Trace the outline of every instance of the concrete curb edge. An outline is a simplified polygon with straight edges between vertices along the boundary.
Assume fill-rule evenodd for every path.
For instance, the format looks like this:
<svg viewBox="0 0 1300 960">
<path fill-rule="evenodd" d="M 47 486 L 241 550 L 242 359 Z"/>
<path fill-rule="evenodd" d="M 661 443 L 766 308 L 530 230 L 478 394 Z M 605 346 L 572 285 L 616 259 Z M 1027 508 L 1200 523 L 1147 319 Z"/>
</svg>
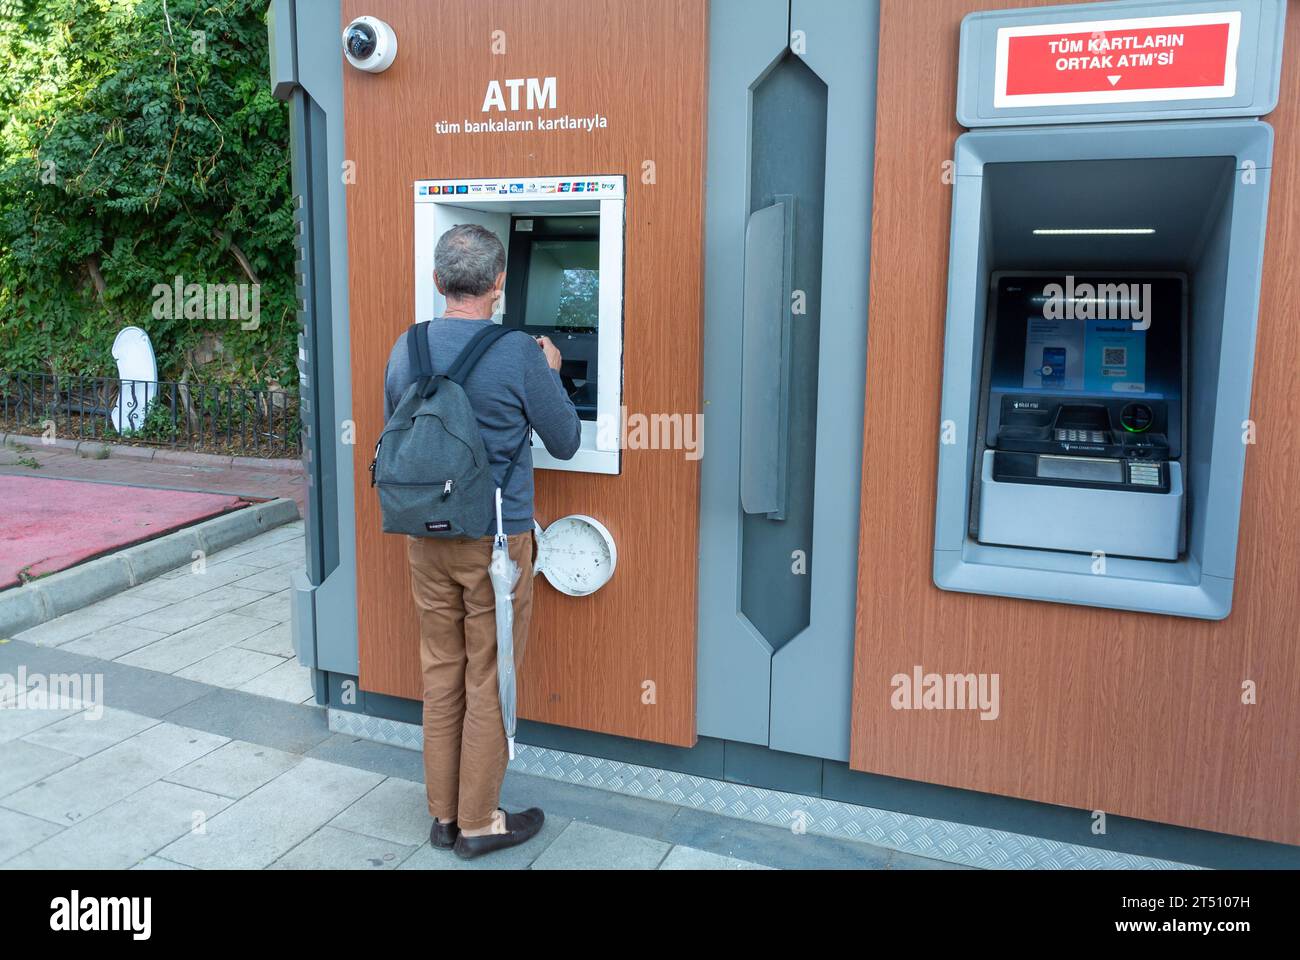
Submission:
<svg viewBox="0 0 1300 960">
<path fill-rule="evenodd" d="M 7 638 L 151 579 L 191 561 L 196 550 L 208 555 L 299 518 L 296 503 L 290 499 L 275 499 L 232 511 L 16 587 L 0 592 L 0 638 Z"/>
<path fill-rule="evenodd" d="M 52 447 L 73 452 L 82 457 L 93 459 L 116 458 L 199 466 L 243 467 L 271 472 L 299 473 L 304 470 L 301 459 L 274 459 L 230 456 L 123 444 L 113 444 L 96 440 L 79 440 L 68 438 L 53 438 L 49 440 L 24 434 L 0 433 L 0 446 L 23 445 L 31 448 L 34 453 L 42 447 Z"/>
</svg>

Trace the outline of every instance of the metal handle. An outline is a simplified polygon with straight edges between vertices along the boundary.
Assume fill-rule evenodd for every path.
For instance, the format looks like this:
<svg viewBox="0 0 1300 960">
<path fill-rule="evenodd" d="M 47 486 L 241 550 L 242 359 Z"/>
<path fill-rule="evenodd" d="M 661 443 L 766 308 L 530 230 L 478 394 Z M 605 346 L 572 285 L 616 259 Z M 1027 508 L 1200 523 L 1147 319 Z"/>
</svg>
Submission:
<svg viewBox="0 0 1300 960">
<path fill-rule="evenodd" d="M 773 204 L 751 213 L 746 227 L 742 335 L 741 435 L 741 505 L 744 512 L 784 520 L 787 495 L 787 460 L 790 390 L 790 358 L 793 242 L 795 198 L 791 195 L 777 195 Z"/>
</svg>

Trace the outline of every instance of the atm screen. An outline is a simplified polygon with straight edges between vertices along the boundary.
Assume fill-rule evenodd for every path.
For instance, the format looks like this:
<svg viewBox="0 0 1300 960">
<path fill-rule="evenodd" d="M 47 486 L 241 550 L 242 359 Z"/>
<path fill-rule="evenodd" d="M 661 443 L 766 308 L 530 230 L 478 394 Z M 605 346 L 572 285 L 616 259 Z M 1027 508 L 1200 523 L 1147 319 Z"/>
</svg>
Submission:
<svg viewBox="0 0 1300 960">
<path fill-rule="evenodd" d="M 995 392 L 1146 399 L 1177 401 L 1181 395 L 1182 371 L 1181 329 L 1183 284 L 1180 278 L 1104 277 L 1003 277 L 999 280 L 989 387 Z"/>
<path fill-rule="evenodd" d="M 508 253 L 504 324 L 525 329 L 535 336 L 549 336 L 563 356 L 560 377 L 582 420 L 595 421 L 597 413 L 600 297 L 600 217 L 585 215 L 513 216 Z"/>
<path fill-rule="evenodd" d="M 599 241 L 595 239 L 534 240 L 530 250 L 524 323 L 530 327 L 552 327 L 589 330 L 597 330 L 599 315 Z"/>
</svg>

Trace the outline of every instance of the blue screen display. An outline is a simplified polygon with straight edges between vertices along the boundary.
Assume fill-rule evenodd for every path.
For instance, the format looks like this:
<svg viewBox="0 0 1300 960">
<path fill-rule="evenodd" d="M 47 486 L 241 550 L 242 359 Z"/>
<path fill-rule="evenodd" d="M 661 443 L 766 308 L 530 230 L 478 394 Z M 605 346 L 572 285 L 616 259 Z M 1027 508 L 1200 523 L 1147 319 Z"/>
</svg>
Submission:
<svg viewBox="0 0 1300 960">
<path fill-rule="evenodd" d="M 1178 401 L 1182 387 L 1182 315 L 1183 281 L 1178 278 L 1063 276 L 1051 277 L 1004 277 L 999 280 L 989 388 L 998 393 L 1027 393 L 1082 397 L 1126 397 Z"/>
</svg>

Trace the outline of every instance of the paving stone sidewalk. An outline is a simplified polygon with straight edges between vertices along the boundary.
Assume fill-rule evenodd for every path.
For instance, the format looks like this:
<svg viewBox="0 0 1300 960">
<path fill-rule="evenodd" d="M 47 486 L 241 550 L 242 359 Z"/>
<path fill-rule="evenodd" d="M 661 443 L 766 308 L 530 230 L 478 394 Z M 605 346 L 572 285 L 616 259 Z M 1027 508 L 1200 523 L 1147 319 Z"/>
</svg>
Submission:
<svg viewBox="0 0 1300 960">
<path fill-rule="evenodd" d="M 293 658 L 288 627 L 288 578 L 303 565 L 303 524 L 295 522 L 206 558 L 201 574 L 187 566 L 0 643 L 0 674 L 42 676 L 79 674 L 102 678 L 103 695 L 54 709 L 13 692 L 0 702 L 0 868 L 202 869 L 584 869 L 947 868 L 945 864 L 873 846 L 808 835 L 510 771 L 502 792 L 509 809 L 540 805 L 548 812 L 542 835 L 522 847 L 467 863 L 430 846 L 419 753 L 330 732 L 323 709 L 313 704 L 308 671 Z"/>
</svg>

